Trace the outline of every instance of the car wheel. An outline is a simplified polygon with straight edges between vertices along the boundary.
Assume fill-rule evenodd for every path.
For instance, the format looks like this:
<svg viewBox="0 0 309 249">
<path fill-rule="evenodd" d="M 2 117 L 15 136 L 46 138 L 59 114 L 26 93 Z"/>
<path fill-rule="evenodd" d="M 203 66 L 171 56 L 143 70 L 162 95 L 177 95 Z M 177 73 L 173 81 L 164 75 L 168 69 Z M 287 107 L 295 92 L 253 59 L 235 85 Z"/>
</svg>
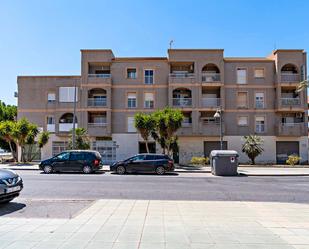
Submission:
<svg viewBox="0 0 309 249">
<path fill-rule="evenodd" d="M 165 170 L 163 166 L 160 166 L 156 168 L 156 173 L 159 175 L 163 175 L 165 172 Z"/>
<path fill-rule="evenodd" d="M 116 168 L 116 172 L 120 175 L 125 174 L 126 170 L 124 166 L 119 166 Z"/>
<path fill-rule="evenodd" d="M 88 174 L 92 173 L 92 168 L 89 166 L 87 165 L 83 167 L 83 173 Z"/>
<path fill-rule="evenodd" d="M 49 174 L 53 172 L 53 169 L 51 165 L 45 165 L 43 168 L 43 170 L 45 174 Z"/>
</svg>

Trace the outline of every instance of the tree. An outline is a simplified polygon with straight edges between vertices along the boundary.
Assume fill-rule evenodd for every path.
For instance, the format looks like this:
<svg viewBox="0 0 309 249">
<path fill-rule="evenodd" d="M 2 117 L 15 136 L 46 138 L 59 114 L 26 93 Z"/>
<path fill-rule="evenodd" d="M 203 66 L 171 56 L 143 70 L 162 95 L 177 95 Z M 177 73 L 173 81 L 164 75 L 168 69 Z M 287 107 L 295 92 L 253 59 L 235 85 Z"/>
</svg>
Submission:
<svg viewBox="0 0 309 249">
<path fill-rule="evenodd" d="M 75 131 L 75 149 L 85 150 L 90 149 L 90 142 L 89 138 L 87 134 L 87 130 L 83 128 L 76 128 Z M 73 129 L 71 132 L 71 137 L 69 138 L 69 142 L 68 147 L 69 149 L 73 149 L 73 141 L 72 143 L 73 137 Z"/>
<path fill-rule="evenodd" d="M 261 154 L 264 150 L 262 147 L 264 142 L 262 138 L 258 136 L 254 135 L 250 135 L 248 136 L 244 136 L 245 141 L 243 145 L 242 146 L 242 152 L 246 153 L 246 154 L 250 159 L 252 164 L 254 165 L 255 163 L 255 158 Z"/>
<path fill-rule="evenodd" d="M 148 144 L 149 137 L 154 130 L 155 128 L 155 121 L 152 115 L 151 114 L 137 113 L 134 117 L 134 121 L 136 129 L 138 130 L 144 140 L 146 145 L 146 149 L 147 153 L 149 153 L 149 149 Z"/>
<path fill-rule="evenodd" d="M 307 76 L 307 79 L 300 82 L 297 87 L 296 92 L 298 93 L 306 89 L 307 89 L 308 85 L 309 85 L 309 81 L 308 80 L 309 76 Z"/>
<path fill-rule="evenodd" d="M 0 122 L 5 121 L 12 121 L 16 120 L 17 114 L 17 107 L 13 105 L 6 105 L 4 102 L 0 101 Z M 0 148 L 7 150 L 11 150 L 11 152 L 13 148 L 13 152 L 16 152 L 16 145 L 12 142 L 11 141 L 11 146 L 7 141 L 7 140 L 1 138 L 1 135 L 0 137 Z"/>
<path fill-rule="evenodd" d="M 44 131 L 39 134 L 37 144 L 38 142 L 38 147 L 41 149 L 47 144 L 49 140 L 50 134 L 48 131 Z"/>
<path fill-rule="evenodd" d="M 171 152 L 174 144 L 177 144 L 177 138 L 176 133 L 179 128 L 180 128 L 184 117 L 182 112 L 180 110 L 167 107 L 165 109 L 161 110 L 159 110 L 153 113 L 153 116 L 156 123 L 156 127 L 155 132 L 152 133 L 153 137 L 162 147 L 163 144 L 163 153 L 166 153 L 170 155 Z"/>
<path fill-rule="evenodd" d="M 11 121 L 4 121 L 0 122 L 0 138 L 4 140 L 9 146 L 9 148 L 15 161 L 17 161 L 18 160 L 16 150 L 16 145 L 14 139 L 13 131 L 15 130 L 15 122 Z"/>
</svg>

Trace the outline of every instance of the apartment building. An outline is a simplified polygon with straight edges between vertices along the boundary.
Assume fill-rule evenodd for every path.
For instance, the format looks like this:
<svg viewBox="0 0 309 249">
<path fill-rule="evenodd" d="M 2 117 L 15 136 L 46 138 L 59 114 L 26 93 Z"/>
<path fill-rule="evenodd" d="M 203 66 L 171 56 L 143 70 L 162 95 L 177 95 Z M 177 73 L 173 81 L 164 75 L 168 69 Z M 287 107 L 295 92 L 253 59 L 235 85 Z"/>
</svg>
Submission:
<svg viewBox="0 0 309 249">
<path fill-rule="evenodd" d="M 220 147 L 220 127 L 219 120 L 213 116 L 218 108 L 222 110 L 223 144 L 225 148 L 237 150 L 240 154 L 240 162 L 247 162 L 248 158 L 241 151 L 244 135 L 256 134 L 264 138 L 264 153 L 257 158 L 257 162 L 264 163 L 282 162 L 291 154 L 299 154 L 304 162 L 308 160 L 307 111 L 307 97 L 305 92 L 296 93 L 295 90 L 299 82 L 306 77 L 306 53 L 302 50 L 275 50 L 268 57 L 252 58 L 234 58 L 224 57 L 224 49 L 168 49 L 168 57 L 115 57 L 111 50 L 81 50 L 81 75 L 75 76 L 18 76 L 18 118 L 26 117 L 43 129 L 51 132 L 51 139 L 42 152 L 42 159 L 58 153 L 67 147 L 68 133 L 72 129 L 75 85 L 77 102 L 76 113 L 76 126 L 86 128 L 92 142 L 92 148 L 100 151 L 105 161 L 115 161 L 145 151 L 145 144 L 134 128 L 134 113 L 139 112 L 149 112 L 169 106 L 181 109 L 185 116 L 182 126 L 178 132 L 179 140 L 179 163 L 186 163 L 194 156 L 208 156 L 210 151 Z M 162 152 L 160 146 L 153 141 L 150 146 L 152 151 Z"/>
</svg>

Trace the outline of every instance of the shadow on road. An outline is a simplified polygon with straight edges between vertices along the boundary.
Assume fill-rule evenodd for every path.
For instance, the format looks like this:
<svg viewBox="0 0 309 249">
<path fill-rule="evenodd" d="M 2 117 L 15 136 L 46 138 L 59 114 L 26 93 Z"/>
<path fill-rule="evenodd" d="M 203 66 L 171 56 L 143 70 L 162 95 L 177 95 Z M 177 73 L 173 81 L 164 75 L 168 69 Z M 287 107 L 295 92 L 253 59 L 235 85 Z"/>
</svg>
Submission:
<svg viewBox="0 0 309 249">
<path fill-rule="evenodd" d="M 106 173 L 107 172 L 102 171 L 98 171 L 93 173 L 87 174 L 86 174 L 82 172 L 56 172 L 49 174 L 45 174 L 43 171 L 39 173 L 42 175 L 102 175 Z"/>
<path fill-rule="evenodd" d="M 134 176 L 138 175 L 149 176 L 164 176 L 162 177 L 167 176 L 178 176 L 179 174 L 175 172 L 169 172 L 162 175 L 159 175 L 155 173 L 125 173 L 124 175 L 128 176 L 130 175 Z M 115 172 L 111 172 L 111 175 L 119 175 Z"/>
<path fill-rule="evenodd" d="M 26 206 L 26 204 L 22 203 L 12 202 L 8 202 L 10 203 L 2 204 L 0 202 L 0 216 L 1 216 L 13 213 L 20 210 L 25 208 Z"/>
</svg>

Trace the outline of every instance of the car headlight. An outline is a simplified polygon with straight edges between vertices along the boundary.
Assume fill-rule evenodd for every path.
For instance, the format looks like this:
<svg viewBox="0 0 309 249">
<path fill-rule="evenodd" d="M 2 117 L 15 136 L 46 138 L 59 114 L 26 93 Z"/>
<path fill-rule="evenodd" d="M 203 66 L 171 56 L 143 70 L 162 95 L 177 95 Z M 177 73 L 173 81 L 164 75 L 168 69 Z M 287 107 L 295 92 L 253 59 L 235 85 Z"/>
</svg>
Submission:
<svg viewBox="0 0 309 249">
<path fill-rule="evenodd" d="M 22 180 L 22 179 L 19 175 L 17 178 L 17 182 L 23 181 Z"/>
</svg>

